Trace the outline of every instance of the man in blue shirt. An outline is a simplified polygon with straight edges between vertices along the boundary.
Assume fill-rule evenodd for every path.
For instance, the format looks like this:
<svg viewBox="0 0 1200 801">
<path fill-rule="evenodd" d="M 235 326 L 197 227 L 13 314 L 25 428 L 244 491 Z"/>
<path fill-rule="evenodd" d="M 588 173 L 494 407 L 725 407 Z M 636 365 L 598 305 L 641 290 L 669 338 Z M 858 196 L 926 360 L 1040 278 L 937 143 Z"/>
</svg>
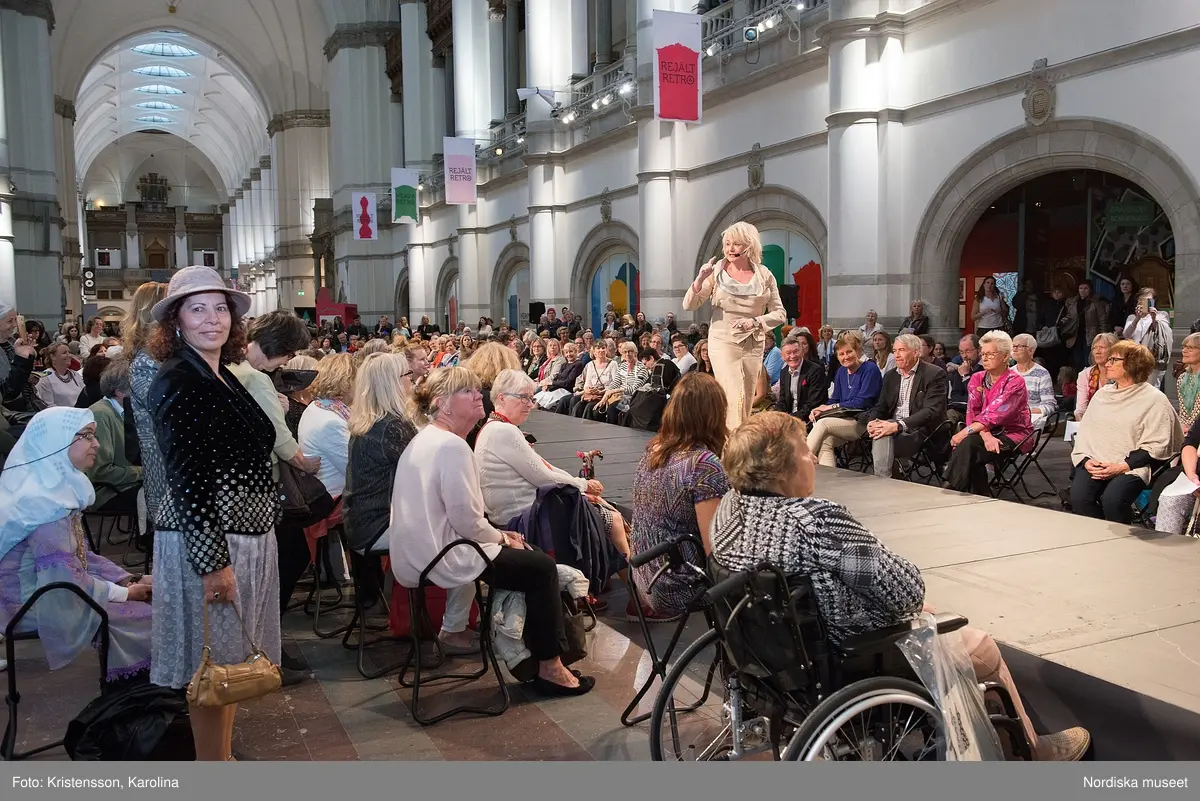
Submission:
<svg viewBox="0 0 1200 801">
<path fill-rule="evenodd" d="M 784 364 L 781 352 L 776 345 L 773 333 L 769 333 L 764 342 L 764 365 L 769 377 L 770 384 L 773 386 L 777 384 Z"/>
</svg>

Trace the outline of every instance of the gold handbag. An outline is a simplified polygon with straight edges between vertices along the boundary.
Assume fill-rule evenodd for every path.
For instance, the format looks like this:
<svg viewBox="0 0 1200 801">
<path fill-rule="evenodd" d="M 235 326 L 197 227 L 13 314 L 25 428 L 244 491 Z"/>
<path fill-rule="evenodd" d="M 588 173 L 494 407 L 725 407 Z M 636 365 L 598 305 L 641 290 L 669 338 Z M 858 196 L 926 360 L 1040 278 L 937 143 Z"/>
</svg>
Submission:
<svg viewBox="0 0 1200 801">
<path fill-rule="evenodd" d="M 206 598 L 203 609 L 204 643 L 201 662 L 187 687 L 186 701 L 191 705 L 199 707 L 220 707 L 256 698 L 279 690 L 281 686 L 281 674 L 279 669 L 258 647 L 248 633 L 235 603 L 234 610 L 246 639 L 251 643 L 252 652 L 243 663 L 229 665 L 217 665 L 212 662 L 208 613 L 209 602 Z"/>
</svg>

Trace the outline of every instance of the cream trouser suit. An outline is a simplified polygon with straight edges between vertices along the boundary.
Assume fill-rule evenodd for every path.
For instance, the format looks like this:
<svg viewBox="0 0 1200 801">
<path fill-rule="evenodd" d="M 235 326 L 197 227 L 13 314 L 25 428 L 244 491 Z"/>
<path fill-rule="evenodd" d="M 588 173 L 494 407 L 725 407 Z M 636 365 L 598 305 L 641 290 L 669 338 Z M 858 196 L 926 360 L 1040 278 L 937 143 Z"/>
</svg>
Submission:
<svg viewBox="0 0 1200 801">
<path fill-rule="evenodd" d="M 742 284 L 729 277 L 725 270 L 726 263 L 723 259 L 717 263 L 712 275 L 705 279 L 697 294 L 690 285 L 683 301 L 683 309 L 695 311 L 711 299 L 713 309 L 708 343 L 714 376 L 724 391 L 728 402 L 727 424 L 731 432 L 749 418 L 757 380 L 763 364 L 763 343 L 772 330 L 787 320 L 774 276 L 763 265 L 754 265 L 755 275 L 748 283 Z M 732 327 L 734 321 L 751 318 L 757 324 L 750 331 L 736 332 Z"/>
</svg>

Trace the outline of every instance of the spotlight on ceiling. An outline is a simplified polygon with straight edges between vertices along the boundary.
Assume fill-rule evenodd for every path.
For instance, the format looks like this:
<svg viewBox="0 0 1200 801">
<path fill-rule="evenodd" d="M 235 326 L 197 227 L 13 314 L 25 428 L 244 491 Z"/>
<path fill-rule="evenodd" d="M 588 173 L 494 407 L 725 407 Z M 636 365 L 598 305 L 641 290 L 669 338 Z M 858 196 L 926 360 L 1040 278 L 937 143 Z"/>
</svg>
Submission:
<svg viewBox="0 0 1200 801">
<path fill-rule="evenodd" d="M 424 191 L 425 187 L 425 185 L 423 181 L 419 181 L 417 187 L 418 191 Z"/>
<path fill-rule="evenodd" d="M 720 42 L 712 42 L 705 51 L 706 55 L 710 57 L 714 56 L 721 51 L 722 48 Z"/>
<path fill-rule="evenodd" d="M 619 93 L 623 96 L 627 96 L 631 94 L 634 89 L 634 85 L 632 81 L 626 81 L 619 87 Z"/>
<path fill-rule="evenodd" d="M 592 110 L 598 110 L 600 106 L 600 101 L 598 98 L 592 102 L 591 106 Z"/>
<path fill-rule="evenodd" d="M 518 134 L 516 141 L 517 144 L 522 144 L 525 140 L 525 138 L 523 134 Z"/>
<path fill-rule="evenodd" d="M 612 94 L 610 93 L 605 95 L 601 101 L 603 105 L 608 105 L 612 102 L 613 98 Z"/>
<path fill-rule="evenodd" d="M 796 10 L 801 11 L 803 11 L 806 7 L 806 6 L 804 2 L 797 2 L 795 5 Z"/>
<path fill-rule="evenodd" d="M 504 148 L 501 146 L 497 146 L 494 150 L 495 156 L 502 156 L 504 153 Z"/>
</svg>

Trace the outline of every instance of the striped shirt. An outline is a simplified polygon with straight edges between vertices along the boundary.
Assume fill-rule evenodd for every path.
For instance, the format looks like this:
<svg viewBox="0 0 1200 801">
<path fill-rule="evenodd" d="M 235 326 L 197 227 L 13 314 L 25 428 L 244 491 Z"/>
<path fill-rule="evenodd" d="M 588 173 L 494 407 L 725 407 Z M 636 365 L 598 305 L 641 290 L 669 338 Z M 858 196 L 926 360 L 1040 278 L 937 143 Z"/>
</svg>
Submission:
<svg viewBox="0 0 1200 801">
<path fill-rule="evenodd" d="M 1031 409 L 1036 408 L 1040 409 L 1042 415 L 1047 416 L 1054 414 L 1057 409 L 1057 401 L 1054 389 L 1053 380 L 1046 368 L 1036 363 L 1028 372 L 1023 373 L 1018 369 L 1016 370 L 1022 377 L 1026 385 L 1028 396 L 1028 404 Z"/>
</svg>

